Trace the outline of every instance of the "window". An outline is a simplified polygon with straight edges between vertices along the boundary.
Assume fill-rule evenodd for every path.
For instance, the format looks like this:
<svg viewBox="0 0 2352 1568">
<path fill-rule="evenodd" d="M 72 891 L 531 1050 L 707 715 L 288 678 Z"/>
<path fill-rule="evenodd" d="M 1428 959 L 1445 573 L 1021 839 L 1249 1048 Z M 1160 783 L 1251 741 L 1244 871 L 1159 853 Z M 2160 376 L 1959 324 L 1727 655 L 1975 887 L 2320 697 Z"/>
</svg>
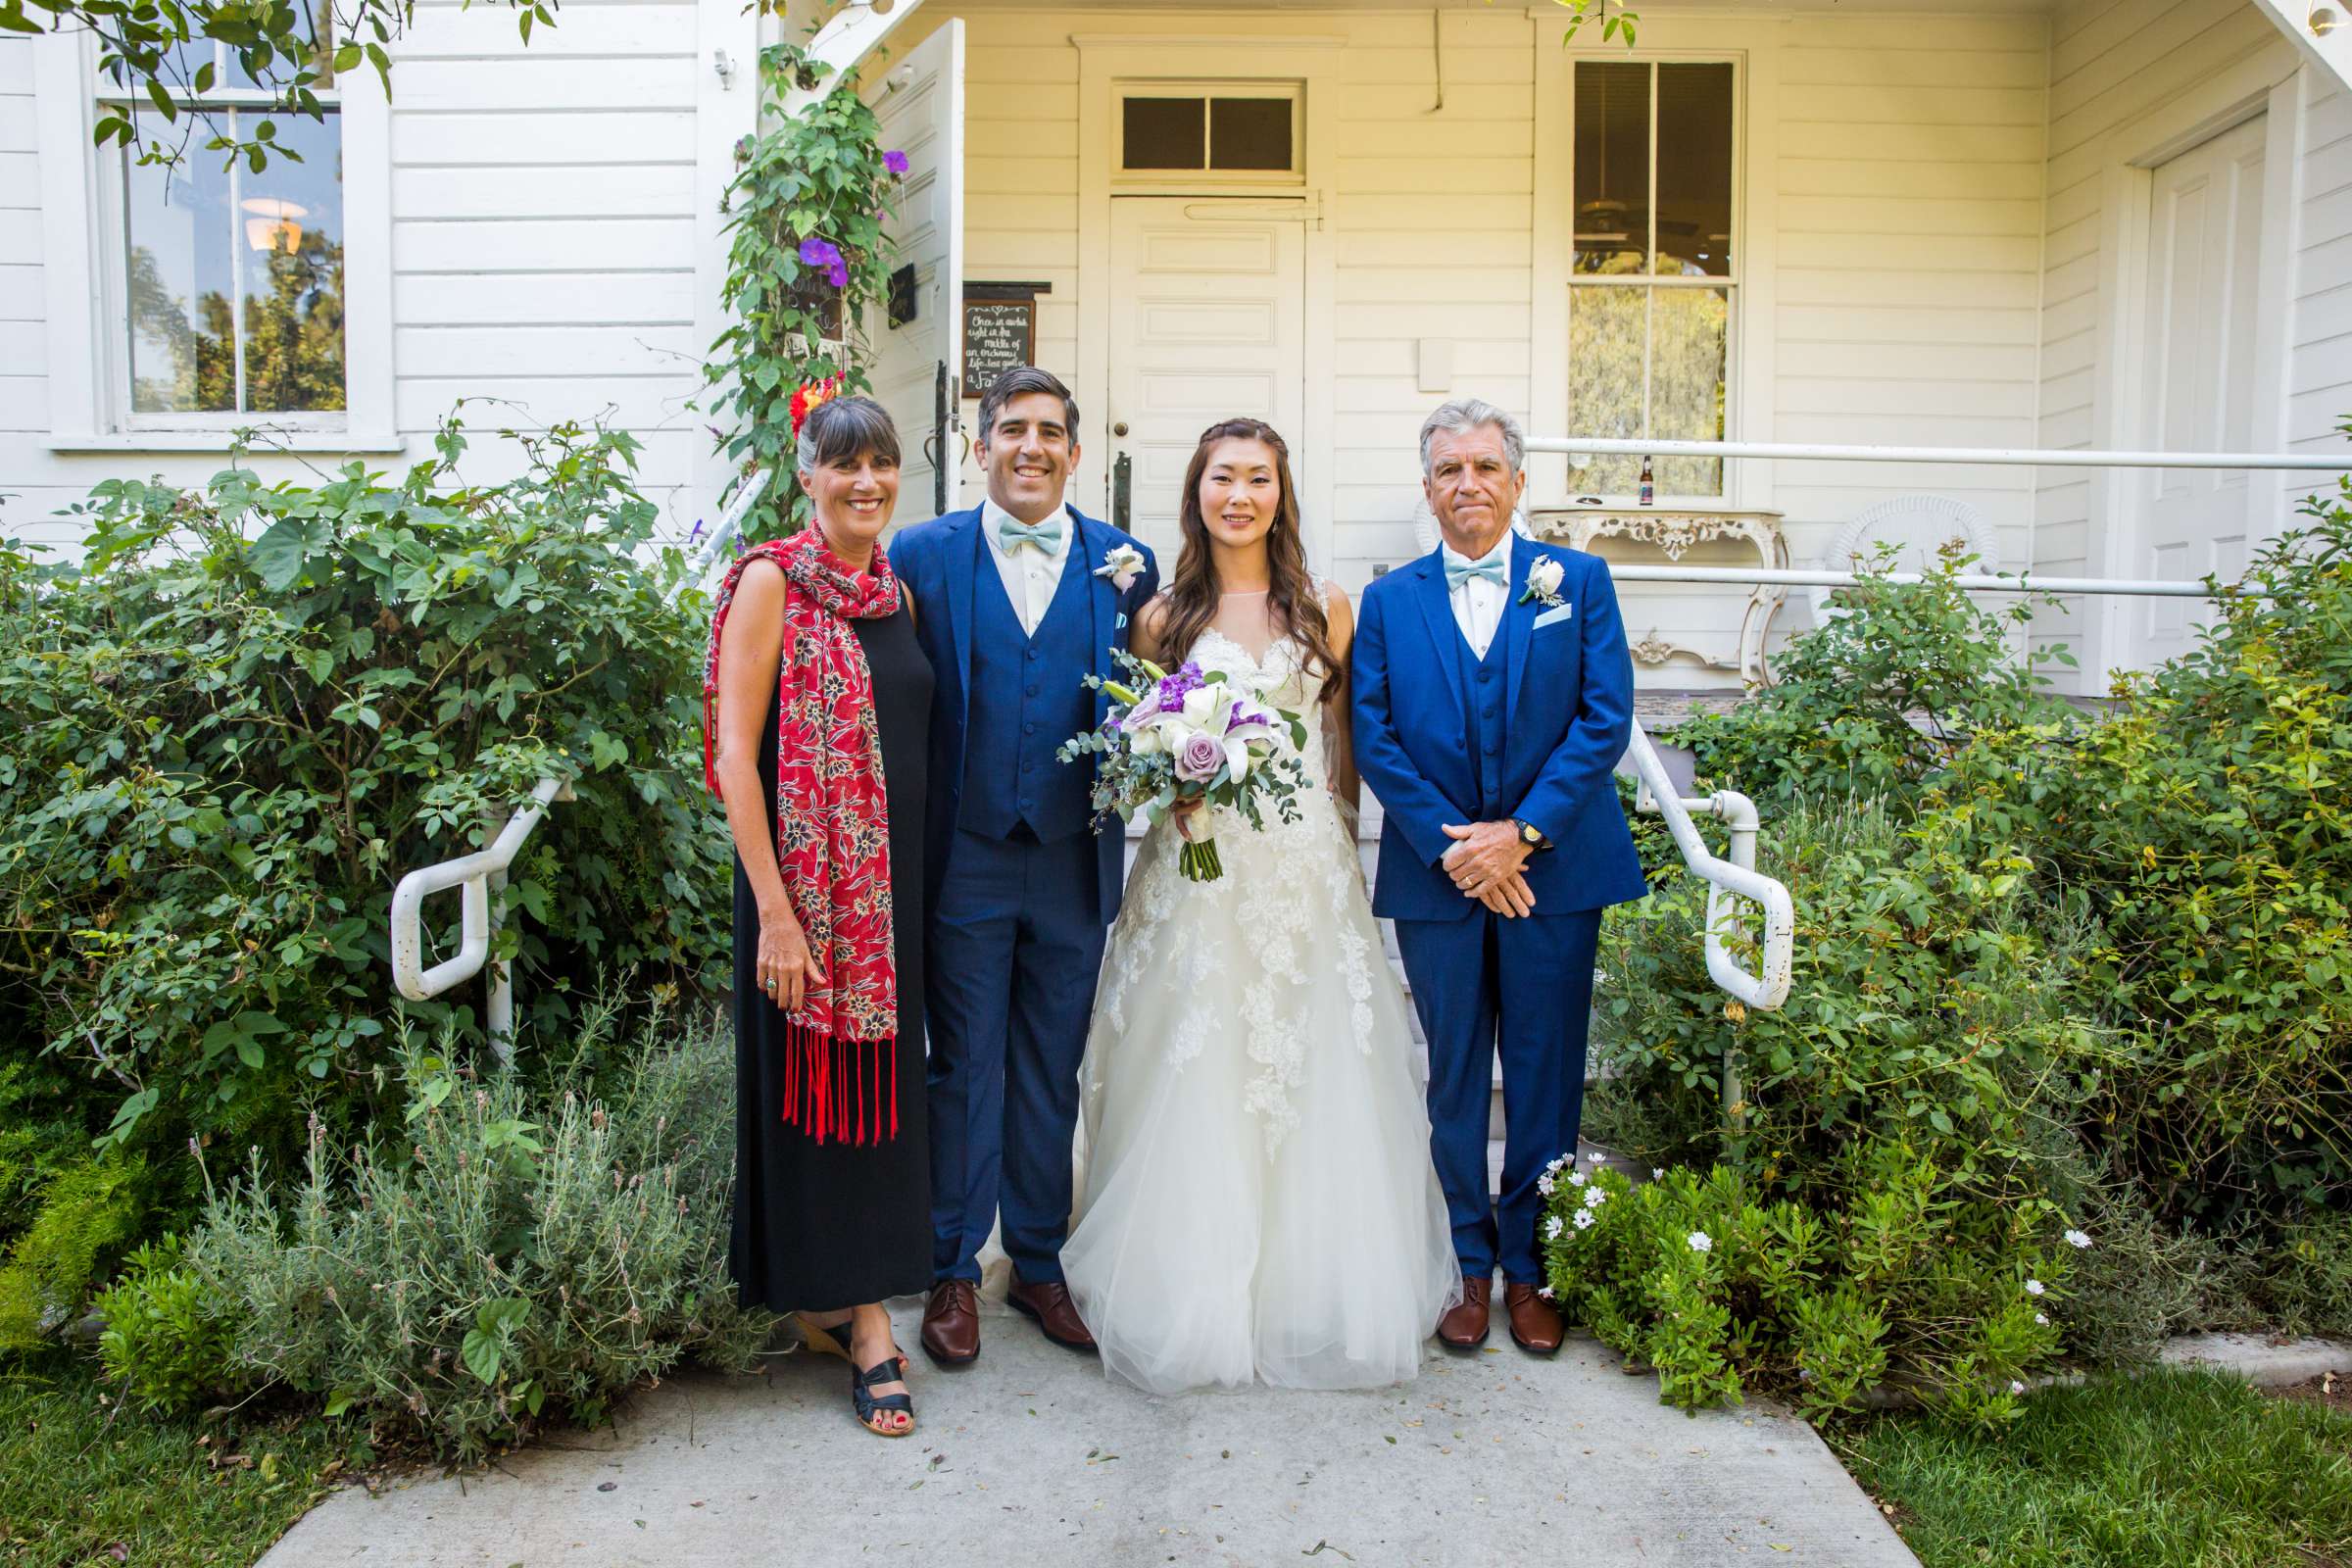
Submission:
<svg viewBox="0 0 2352 1568">
<path fill-rule="evenodd" d="M 173 164 L 141 164 L 138 148 L 105 147 L 101 261 L 106 286 L 102 319 L 116 425 L 136 428 L 219 426 L 225 416 L 266 416 L 268 423 L 340 423 L 347 407 L 342 112 L 331 78 L 318 84 L 324 120 L 271 109 L 273 95 L 242 73 L 233 49 L 198 39 L 168 74 L 178 119 L 171 122 L 143 93 L 129 95 L 102 77 L 97 103 L 132 117 L 141 143 L 179 150 Z M 249 134 L 249 121 L 267 114 L 275 128 L 274 151 L 261 172 L 204 149 L 210 131 L 186 111 L 202 111 L 234 134 Z"/>
<path fill-rule="evenodd" d="M 1736 80 L 1730 63 L 1578 61 L 1574 74 L 1573 241 L 1569 308 L 1569 408 L 1574 431 L 1599 437 L 1715 440 L 1726 436 L 1730 353 L 1740 277 L 1735 240 Z M 1711 498 L 1723 491 L 1723 463 L 1713 459 L 1665 459 L 1653 472 L 1659 493 Z M 1641 459 L 1609 457 L 1571 471 L 1570 484 L 1578 493 L 1627 494 L 1637 489 Z"/>
<path fill-rule="evenodd" d="M 1121 99 L 1119 168 L 1125 173 L 1203 173 L 1226 177 L 1286 178 L 1299 171 L 1297 89 L 1288 87 L 1248 95 L 1155 86 L 1127 93 Z"/>
</svg>

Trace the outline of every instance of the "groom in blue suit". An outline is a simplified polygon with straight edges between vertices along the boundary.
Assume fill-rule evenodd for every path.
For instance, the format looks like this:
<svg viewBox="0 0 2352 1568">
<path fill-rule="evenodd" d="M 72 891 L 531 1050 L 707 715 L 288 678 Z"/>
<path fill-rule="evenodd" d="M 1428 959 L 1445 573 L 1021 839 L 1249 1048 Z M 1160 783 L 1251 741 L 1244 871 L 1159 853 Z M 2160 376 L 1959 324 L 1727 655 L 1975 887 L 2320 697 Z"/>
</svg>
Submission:
<svg viewBox="0 0 2352 1568">
<path fill-rule="evenodd" d="M 1437 552 L 1374 580 L 1364 594 L 1351 658 L 1354 757 L 1385 812 L 1373 911 L 1392 920 L 1430 1052 L 1432 1145 L 1464 1278 L 1465 1298 L 1437 1324 L 1438 1338 L 1454 1348 L 1473 1349 L 1488 1338 L 1493 1274 L 1500 1264 L 1512 1338 L 1536 1354 L 1557 1351 L 1563 1328 L 1545 1291 L 1537 1227 L 1544 1200 L 1538 1185 L 1555 1158 L 1575 1159 L 1594 959 L 1602 908 L 1647 891 L 1611 776 L 1632 729 L 1632 664 L 1610 578 L 1598 557 L 1516 536 L 1509 523 L 1525 485 L 1523 436 L 1515 420 L 1493 405 L 1466 399 L 1440 407 L 1420 432 L 1425 490 L 1445 540 Z M 1490 1203 L 1486 1152 L 1493 1061 L 1500 1049 L 1506 1135 L 1498 1203 Z"/>
<path fill-rule="evenodd" d="M 926 1006 L 935 1282 L 923 1319 L 922 1344 L 938 1362 L 956 1365 L 979 1355 L 978 1254 L 999 1219 L 1016 1277 L 1009 1299 L 1054 1341 L 1085 1351 L 1095 1347 L 1068 1295 L 1059 1255 L 1072 1206 L 1072 1155 L 1081 1063 L 1106 931 L 1122 896 L 1124 835 L 1092 832 L 1092 768 L 1056 761 L 1055 748 L 1102 719 L 1105 700 L 1083 685 L 1085 675 L 1120 676 L 1113 656 L 1158 584 L 1151 555 L 1135 539 L 1065 505 L 1064 488 L 1078 458 L 1078 413 L 1066 387 L 1051 373 L 1024 366 L 1005 371 L 982 395 L 976 452 L 987 473 L 987 502 L 906 529 L 891 545 L 892 565 L 914 599 L 919 639 L 936 672 L 929 767 Z"/>
</svg>

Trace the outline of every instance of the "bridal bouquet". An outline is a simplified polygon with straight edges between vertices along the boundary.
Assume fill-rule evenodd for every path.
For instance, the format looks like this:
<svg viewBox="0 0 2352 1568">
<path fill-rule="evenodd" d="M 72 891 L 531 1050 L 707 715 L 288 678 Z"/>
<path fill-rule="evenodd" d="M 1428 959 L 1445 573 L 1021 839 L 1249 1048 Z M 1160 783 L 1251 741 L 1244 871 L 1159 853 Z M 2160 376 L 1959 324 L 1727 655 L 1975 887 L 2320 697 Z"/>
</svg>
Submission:
<svg viewBox="0 0 2352 1568">
<path fill-rule="evenodd" d="M 1266 705 L 1217 671 L 1189 662 L 1171 672 L 1121 650 L 1116 656 L 1131 677 L 1128 684 L 1088 676 L 1087 685 L 1106 693 L 1113 703 L 1102 725 L 1068 740 L 1056 753 L 1060 761 L 1099 759 L 1092 798 L 1098 819 L 1153 820 L 1182 801 L 1197 800 L 1237 810 L 1252 827 L 1262 831 L 1269 802 L 1285 823 L 1300 820 L 1295 796 L 1306 780 L 1296 751 L 1304 748 L 1306 732 L 1300 716 Z M 1189 838 L 1180 855 L 1180 870 L 1190 880 L 1210 881 L 1223 875 L 1213 836 Z M 1276 756 L 1276 738 L 1287 731 L 1293 741 L 1294 753 Z"/>
</svg>

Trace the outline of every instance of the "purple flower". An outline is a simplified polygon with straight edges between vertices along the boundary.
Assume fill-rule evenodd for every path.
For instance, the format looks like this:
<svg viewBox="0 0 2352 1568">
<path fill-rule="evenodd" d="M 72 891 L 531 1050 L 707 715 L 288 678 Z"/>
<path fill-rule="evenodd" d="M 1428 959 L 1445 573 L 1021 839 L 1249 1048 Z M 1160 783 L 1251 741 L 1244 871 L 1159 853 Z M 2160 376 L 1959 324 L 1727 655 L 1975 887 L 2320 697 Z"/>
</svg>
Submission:
<svg viewBox="0 0 2352 1568">
<path fill-rule="evenodd" d="M 1174 760 L 1174 772 L 1179 779 L 1189 783 L 1206 784 L 1226 762 L 1226 751 L 1217 740 L 1203 733 L 1196 732 L 1188 738 Z"/>
<path fill-rule="evenodd" d="M 798 254 L 802 263 L 823 270 L 834 287 L 846 287 L 849 280 L 849 272 L 843 253 L 830 242 L 812 235 L 802 242 Z"/>
<path fill-rule="evenodd" d="M 1185 696 L 1205 683 L 1198 662 L 1188 662 L 1160 681 L 1157 690 L 1162 708 L 1171 710 L 1181 706 Z"/>
<path fill-rule="evenodd" d="M 904 151 L 890 150 L 883 153 L 883 163 L 887 172 L 896 175 L 903 175 L 909 172 L 909 160 Z"/>
</svg>

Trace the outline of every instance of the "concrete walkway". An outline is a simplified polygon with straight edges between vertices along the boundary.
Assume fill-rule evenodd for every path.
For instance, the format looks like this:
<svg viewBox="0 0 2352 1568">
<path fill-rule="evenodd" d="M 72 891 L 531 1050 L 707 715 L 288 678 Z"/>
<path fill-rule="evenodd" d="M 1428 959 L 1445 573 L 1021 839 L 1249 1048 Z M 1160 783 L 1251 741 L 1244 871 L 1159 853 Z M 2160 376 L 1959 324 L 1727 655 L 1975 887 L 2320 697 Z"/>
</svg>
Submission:
<svg viewBox="0 0 2352 1568">
<path fill-rule="evenodd" d="M 1157 1399 L 1106 1382 L 1094 1361 L 1057 1348 L 1000 1307 L 986 1318 L 983 1359 L 961 1372 L 942 1372 L 913 1350 L 920 1431 L 896 1443 L 865 1436 L 852 1424 L 843 1363 L 795 1353 L 775 1359 L 766 1378 L 682 1377 L 635 1399 L 607 1433 L 559 1433 L 481 1475 L 418 1482 L 377 1497 L 350 1489 L 321 1503 L 264 1559 L 265 1568 L 321 1564 L 836 1564 L 853 1560 L 1038 1568 L 1139 1564 L 1663 1564 L 1916 1565 L 1892 1529 L 1800 1419 L 1763 1406 L 1688 1417 L 1656 1403 L 1653 1379 L 1626 1376 L 1603 1347 L 1575 1339 L 1550 1362 L 1524 1356 L 1496 1327 L 1497 1350 L 1464 1359 L 1434 1349 L 1414 1385 L 1354 1395 L 1255 1391 Z M 919 1301 L 898 1308 L 902 1345 L 915 1346 Z"/>
</svg>

